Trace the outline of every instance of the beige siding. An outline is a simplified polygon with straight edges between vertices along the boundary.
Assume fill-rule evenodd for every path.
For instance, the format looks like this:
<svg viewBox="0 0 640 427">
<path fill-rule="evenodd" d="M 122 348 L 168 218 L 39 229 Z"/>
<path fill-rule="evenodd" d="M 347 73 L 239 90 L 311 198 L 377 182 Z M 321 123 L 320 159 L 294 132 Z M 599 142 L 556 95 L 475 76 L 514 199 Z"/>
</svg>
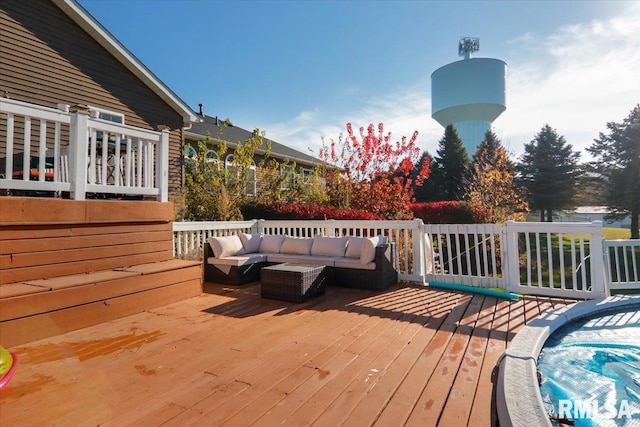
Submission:
<svg viewBox="0 0 640 427">
<path fill-rule="evenodd" d="M 125 124 L 155 130 L 160 124 L 171 127 L 170 144 L 170 191 L 174 191 L 181 187 L 182 117 L 60 10 L 47 0 L 3 0 L 0 6 L 0 96 L 6 91 L 10 98 L 54 108 L 57 103 L 90 105 L 125 114 Z M 4 135 L 0 135 L 0 145 L 5 146 Z"/>
</svg>

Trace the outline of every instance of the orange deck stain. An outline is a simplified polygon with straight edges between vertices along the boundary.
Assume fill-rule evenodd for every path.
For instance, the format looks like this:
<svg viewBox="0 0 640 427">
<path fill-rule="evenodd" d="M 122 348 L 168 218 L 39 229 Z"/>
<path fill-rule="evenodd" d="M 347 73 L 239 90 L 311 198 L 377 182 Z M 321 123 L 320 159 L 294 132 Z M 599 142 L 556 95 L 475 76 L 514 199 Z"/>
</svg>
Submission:
<svg viewBox="0 0 640 427">
<path fill-rule="evenodd" d="M 29 347 L 17 350 L 22 363 L 29 364 L 34 364 L 52 362 L 75 357 L 82 361 L 96 357 L 110 354 L 117 351 L 126 350 L 137 349 L 146 343 L 154 342 L 165 333 L 158 331 L 154 331 L 137 335 L 133 332 L 128 334 L 115 337 L 77 342 L 54 344 L 46 344 Z"/>
<path fill-rule="evenodd" d="M 327 377 L 330 373 L 330 371 L 319 369 L 318 372 L 319 379 L 321 379 L 321 380 Z"/>
<path fill-rule="evenodd" d="M 156 375 L 156 373 L 155 369 L 150 369 L 148 368 L 144 365 L 135 365 L 135 368 L 141 375 L 146 376 L 152 376 Z"/>
<path fill-rule="evenodd" d="M 14 382 L 9 384 L 3 391 L 1 395 L 3 399 L 19 399 L 24 396 L 30 394 L 41 391 L 43 387 L 57 383 L 54 377 L 39 374 L 35 374 L 32 381 L 30 381 L 23 383 L 15 382 L 16 378 L 13 378 Z"/>
</svg>

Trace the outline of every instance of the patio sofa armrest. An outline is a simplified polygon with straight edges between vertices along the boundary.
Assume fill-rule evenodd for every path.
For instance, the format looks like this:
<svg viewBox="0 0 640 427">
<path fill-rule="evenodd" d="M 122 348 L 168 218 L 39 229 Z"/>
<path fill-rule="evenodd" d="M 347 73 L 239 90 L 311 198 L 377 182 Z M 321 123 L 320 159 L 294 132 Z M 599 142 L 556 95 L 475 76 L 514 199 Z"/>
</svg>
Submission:
<svg viewBox="0 0 640 427">
<path fill-rule="evenodd" d="M 212 249 L 209 243 L 205 241 L 203 245 L 203 268 L 204 282 L 217 283 L 231 285 L 239 285 L 258 281 L 260 278 L 260 269 L 267 264 L 263 262 L 250 263 L 240 266 L 226 265 L 222 263 L 218 264 L 215 263 L 215 257 Z M 213 259 L 213 264 L 209 261 Z"/>
<path fill-rule="evenodd" d="M 396 283 L 398 279 L 398 264 L 397 247 L 395 243 L 391 242 L 375 248 L 375 270 L 365 270 L 335 267 L 335 285 L 345 287 L 364 289 L 383 290 Z"/>
</svg>

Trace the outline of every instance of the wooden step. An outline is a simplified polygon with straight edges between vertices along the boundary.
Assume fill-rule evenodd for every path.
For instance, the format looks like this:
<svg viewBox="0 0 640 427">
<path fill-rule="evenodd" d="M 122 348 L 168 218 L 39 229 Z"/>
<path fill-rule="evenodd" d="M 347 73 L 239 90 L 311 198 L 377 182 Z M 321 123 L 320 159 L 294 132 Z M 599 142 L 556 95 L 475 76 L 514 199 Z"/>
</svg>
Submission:
<svg viewBox="0 0 640 427">
<path fill-rule="evenodd" d="M 0 285 L 0 342 L 6 348 L 104 322 L 199 295 L 202 291 L 202 268 L 200 262 L 180 260 L 163 261 L 89 273 Z"/>
</svg>

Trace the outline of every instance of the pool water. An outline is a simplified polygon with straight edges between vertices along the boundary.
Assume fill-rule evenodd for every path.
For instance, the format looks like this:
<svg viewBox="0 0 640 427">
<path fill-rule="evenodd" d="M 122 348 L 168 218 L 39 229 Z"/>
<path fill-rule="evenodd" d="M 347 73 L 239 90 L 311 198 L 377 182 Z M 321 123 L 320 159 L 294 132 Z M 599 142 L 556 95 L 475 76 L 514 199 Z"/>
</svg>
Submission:
<svg viewBox="0 0 640 427">
<path fill-rule="evenodd" d="M 595 426 L 640 426 L 640 310 L 635 308 L 613 313 L 601 313 L 567 324 L 553 333 L 546 342 L 538 359 L 538 366 L 542 399 L 554 425 Z"/>
</svg>

